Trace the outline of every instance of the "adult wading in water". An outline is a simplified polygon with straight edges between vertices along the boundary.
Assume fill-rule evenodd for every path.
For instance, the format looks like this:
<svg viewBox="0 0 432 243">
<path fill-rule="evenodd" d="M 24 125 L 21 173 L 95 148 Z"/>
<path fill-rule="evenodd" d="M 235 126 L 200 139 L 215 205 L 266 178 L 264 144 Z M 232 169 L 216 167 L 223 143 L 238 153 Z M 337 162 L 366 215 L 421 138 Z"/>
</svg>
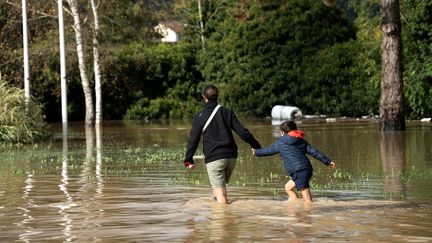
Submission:
<svg viewBox="0 0 432 243">
<path fill-rule="evenodd" d="M 219 105 L 217 101 L 218 97 L 218 89 L 213 85 L 209 85 L 204 88 L 202 96 L 205 102 L 205 105 L 202 111 L 195 115 L 192 122 L 192 127 L 188 141 L 188 146 L 183 164 L 189 169 L 195 169 L 196 165 L 193 160 L 193 157 L 199 144 L 201 136 L 203 137 L 203 151 L 205 158 L 205 162 L 209 178 L 213 191 L 213 195 L 219 203 L 228 204 L 226 186 L 234 170 L 238 153 L 238 148 L 235 142 L 232 131 L 236 132 L 242 140 L 250 144 L 253 149 L 262 148 L 259 143 L 249 131 L 239 121 L 233 111 Z"/>
</svg>

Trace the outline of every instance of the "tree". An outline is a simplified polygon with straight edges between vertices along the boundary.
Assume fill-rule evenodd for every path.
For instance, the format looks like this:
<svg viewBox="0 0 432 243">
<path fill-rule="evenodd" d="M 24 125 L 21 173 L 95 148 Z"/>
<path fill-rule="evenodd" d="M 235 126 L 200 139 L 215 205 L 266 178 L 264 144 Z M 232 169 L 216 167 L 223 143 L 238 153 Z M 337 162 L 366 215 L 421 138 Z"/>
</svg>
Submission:
<svg viewBox="0 0 432 243">
<path fill-rule="evenodd" d="M 102 120 L 102 94 L 101 81 L 100 62 L 99 45 L 99 41 L 98 43 L 100 29 L 97 9 L 97 5 L 96 5 L 94 0 L 91 0 L 91 4 L 92 8 L 94 22 L 93 29 L 93 58 L 94 62 L 93 62 L 95 81 L 95 90 L 96 112 L 95 124 L 100 124 Z"/>
<path fill-rule="evenodd" d="M 432 2 L 429 0 L 406 0 L 401 3 L 401 13 L 404 17 L 402 22 L 403 26 L 403 30 L 402 34 L 404 50 L 404 90 L 406 101 L 406 112 L 410 119 L 417 119 L 432 116 L 432 102 L 429 101 L 432 96 L 432 37 L 431 33 L 432 25 Z"/>
<path fill-rule="evenodd" d="M 84 47 L 83 43 L 82 28 L 81 22 L 78 10 L 77 0 L 68 0 L 68 1 L 74 21 L 74 26 L 76 42 L 76 46 L 79 65 L 80 74 L 82 85 L 83 90 L 85 98 L 85 105 L 86 109 L 85 116 L 85 124 L 92 124 L 94 121 L 94 113 L 92 93 L 90 86 L 90 84 L 87 73 L 85 59 Z"/>
<path fill-rule="evenodd" d="M 199 19 L 200 27 L 200 34 L 202 45 L 202 49 L 205 49 L 205 43 L 204 30 L 204 26 L 202 18 L 202 11 L 201 4 L 201 0 L 197 0 L 198 10 Z"/>
<path fill-rule="evenodd" d="M 382 10 L 381 21 L 382 41 L 381 45 L 382 55 L 382 65 L 381 88 L 380 110 L 379 123 L 381 131 L 392 130 L 405 130 L 405 123 L 404 100 L 403 89 L 402 66 L 402 50 L 401 27 L 399 5 L 399 0 L 382 0 L 381 3 Z"/>
<path fill-rule="evenodd" d="M 185 28 L 185 35 L 183 41 L 189 42 L 199 46 L 202 50 L 205 45 L 206 38 L 210 36 L 215 30 L 216 25 L 225 19 L 230 17 L 230 10 L 236 3 L 236 1 L 230 0 L 198 0 L 194 1 L 186 0 L 178 0 L 173 3 L 173 16 L 181 21 L 181 22 L 186 23 Z"/>
<path fill-rule="evenodd" d="M 104 88 L 103 99 L 103 113 L 104 119 L 120 119 L 130 104 L 135 101 L 134 92 L 144 91 L 154 96 L 161 96 L 166 92 L 165 80 L 159 79 L 153 82 L 153 77 L 149 78 L 139 75 L 135 75 L 134 69 L 126 70 L 130 61 L 128 56 L 117 56 L 118 50 L 133 49 L 137 43 L 143 46 L 147 46 L 149 51 L 154 44 L 154 27 L 161 16 L 172 16 L 165 13 L 172 0 L 139 0 L 135 1 L 125 0 L 104 0 L 97 6 L 100 29 L 98 36 L 101 76 Z M 43 104 L 46 117 L 48 121 L 61 121 L 59 73 L 59 42 L 57 9 L 57 1 L 27 1 L 29 41 L 31 46 L 29 55 L 30 73 L 32 80 L 31 92 L 37 100 Z M 23 88 L 23 63 L 21 7 L 21 1 L 15 0 L 0 1 L 0 64 L 1 72 L 8 77 L 8 82 L 15 86 Z M 79 67 L 78 58 L 67 58 L 68 78 L 68 96 L 74 97 L 68 101 L 68 119 L 73 120 L 84 120 L 86 107 Z M 83 47 L 90 86 L 93 86 L 93 78 L 94 71 L 91 58 L 93 18 L 89 1 L 76 1 L 81 20 Z M 74 18 L 65 15 L 64 25 L 66 57 L 76 55 L 75 32 L 73 28 Z M 132 87 L 126 82 L 121 82 L 115 83 L 107 74 L 112 70 L 121 73 L 120 82 L 124 79 L 141 84 L 138 88 Z M 166 72 L 165 65 L 160 65 L 164 68 L 158 71 L 154 69 L 157 61 L 149 59 L 151 65 L 149 72 Z M 115 68 L 106 65 L 110 59 L 118 60 Z M 158 87 L 165 87 L 156 91 L 153 88 L 155 82 Z M 71 10 L 65 0 L 65 11 Z M 117 112 L 120 103 L 127 104 Z M 126 83 L 127 89 L 122 87 Z M 94 96 L 92 88 L 90 92 Z"/>
<path fill-rule="evenodd" d="M 307 104 L 304 97 L 310 94 L 310 87 L 316 87 L 317 92 L 309 97 L 315 101 L 324 96 L 330 97 L 335 96 L 334 88 L 335 84 L 331 79 L 326 80 L 321 76 L 316 75 L 312 78 L 302 67 L 317 65 L 323 66 L 319 59 L 310 58 L 338 43 L 342 43 L 355 39 L 355 31 L 353 24 L 349 22 L 338 8 L 325 6 L 321 1 L 311 0 L 302 1 L 291 0 L 287 1 L 238 1 L 232 6 L 217 13 L 224 18 L 214 17 L 211 24 L 205 24 L 207 30 L 213 25 L 214 31 L 208 31 L 209 36 L 206 40 L 206 51 L 201 53 L 199 59 L 201 71 L 206 80 L 218 84 L 222 91 L 221 102 L 240 112 L 254 116 L 265 116 L 269 114 L 272 107 L 277 104 L 292 105 L 300 105 L 312 108 L 305 111 L 314 113 L 326 110 L 316 106 L 312 107 Z M 340 82 L 340 87 L 347 83 L 348 79 Z M 344 68 L 345 63 L 340 63 L 340 68 Z M 316 60 L 316 63 L 310 63 L 311 60 Z M 317 85 L 318 80 L 323 85 Z M 329 105 L 322 102 L 322 106 Z"/>
</svg>

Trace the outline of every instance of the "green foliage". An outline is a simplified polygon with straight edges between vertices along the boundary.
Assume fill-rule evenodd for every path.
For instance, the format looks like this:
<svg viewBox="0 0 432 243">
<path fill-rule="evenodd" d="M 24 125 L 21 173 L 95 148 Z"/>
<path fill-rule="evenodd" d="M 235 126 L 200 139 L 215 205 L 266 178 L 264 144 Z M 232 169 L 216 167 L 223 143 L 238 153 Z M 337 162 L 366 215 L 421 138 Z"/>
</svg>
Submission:
<svg viewBox="0 0 432 243">
<path fill-rule="evenodd" d="M 215 83 L 221 90 L 220 102 L 244 115 L 255 116 L 267 116 L 274 104 L 297 105 L 305 113 L 323 113 L 331 115 L 358 116 L 378 112 L 380 76 L 380 0 L 337 0 L 327 6 L 322 1 L 310 0 L 287 0 L 283 1 L 257 0 L 246 1 L 224 0 L 201 0 L 205 42 L 205 50 L 201 50 L 201 31 L 196 1 L 182 0 L 149 1 L 105 0 L 99 5 L 103 101 L 104 119 L 158 119 L 169 118 L 188 119 L 202 106 L 200 94 L 203 86 L 208 83 Z M 407 118 L 419 118 L 429 116 L 432 112 L 432 103 L 428 101 L 432 95 L 432 50 L 431 20 L 432 2 L 425 0 L 401 0 L 401 10 L 404 53 L 404 76 Z M 61 118 L 60 105 L 58 23 L 56 18 L 46 18 L 58 15 L 56 2 L 30 1 L 28 9 L 30 46 L 30 74 L 33 94 L 37 102 L 43 104 L 47 121 L 57 121 Z M 23 87 L 21 10 L 17 4 L 0 2 L 0 65 L 9 82 L 17 87 Z M 67 57 L 68 105 L 69 119 L 82 120 L 84 116 L 84 100 L 77 63 L 72 16 L 65 14 L 65 28 Z M 186 23 L 183 43 L 172 45 L 154 43 L 156 36 L 153 29 L 157 21 L 167 17 Z M 90 77 L 92 77 L 91 36 L 91 13 L 87 2 L 80 2 L 80 12 L 83 22 L 84 48 L 89 51 L 86 60 Z"/>
<path fill-rule="evenodd" d="M 190 119 L 202 107 L 200 101 L 200 86 L 189 81 L 181 83 L 179 82 L 176 86 L 168 89 L 166 96 L 154 99 L 149 101 L 146 97 L 142 98 L 131 106 L 127 111 L 124 119 L 129 120 L 149 120 L 172 119 Z"/>
<path fill-rule="evenodd" d="M 33 100 L 30 101 L 27 108 L 25 103 L 24 92 L 23 90 L 8 86 L 5 80 L 4 81 L 0 75 L 0 108 L 1 112 L 0 119 L 0 142 L 11 143 L 33 143 L 42 138 L 45 132 L 45 124 L 40 105 Z"/>
<path fill-rule="evenodd" d="M 240 11 L 235 12 L 235 5 L 240 5 L 239 9 L 248 4 L 243 1 L 223 0 L 214 1 L 212 0 L 201 0 L 201 9 L 202 21 L 204 30 L 202 34 L 207 38 L 217 31 L 217 25 L 222 22 L 227 18 L 231 18 L 233 14 L 239 16 L 245 14 Z M 177 0 L 174 4 L 174 8 L 175 12 L 180 19 L 187 24 L 185 27 L 185 41 L 193 44 L 199 47 L 202 47 L 201 42 L 201 26 L 197 2 L 188 0 Z"/>
<path fill-rule="evenodd" d="M 360 116 L 366 114 L 376 114 L 378 110 L 379 91 L 371 81 L 371 76 L 367 74 L 365 70 L 359 67 L 357 62 L 362 61 L 356 59 L 356 53 L 361 50 L 361 46 L 358 42 L 352 41 L 338 44 L 320 51 L 315 55 L 309 58 L 306 58 L 301 67 L 301 80 L 300 84 L 296 85 L 298 93 L 304 94 L 298 102 L 302 104 L 302 110 L 309 112 L 315 111 L 320 114 L 329 114 L 349 116 Z"/>
<path fill-rule="evenodd" d="M 129 120 L 150 120 L 173 119 L 189 119 L 197 112 L 200 107 L 198 102 L 190 102 L 167 98 L 160 98 L 154 99 L 148 102 L 146 98 L 142 98 L 128 109 L 124 118 L 124 119 Z"/>
<path fill-rule="evenodd" d="M 116 57 L 110 56 L 116 54 L 123 55 L 127 46 L 134 48 L 133 44 L 138 42 L 143 46 L 154 41 L 155 34 L 153 29 L 157 22 L 158 17 L 166 10 L 169 1 L 152 0 L 148 1 L 107 0 L 99 3 L 99 18 L 101 27 L 100 48 L 102 62 L 106 63 L 113 59 L 126 62 L 122 63 L 116 62 L 117 67 L 102 64 L 103 102 L 104 119 L 118 119 L 122 117 L 129 105 L 150 92 L 149 98 L 153 98 L 164 93 L 168 85 L 160 81 L 165 74 L 159 75 L 154 73 L 166 72 L 169 67 L 162 63 L 158 64 L 159 59 L 151 59 L 158 54 L 145 57 L 134 54 Z M 55 121 L 60 119 L 60 97 L 59 66 L 58 19 L 47 16 L 57 16 L 57 3 L 52 1 L 28 1 L 30 67 L 31 91 L 35 98 L 44 105 L 48 121 Z M 3 73 L 9 77 L 8 81 L 18 87 L 22 87 L 23 70 L 22 65 L 22 25 L 20 5 L 0 2 L 0 63 Z M 73 18 L 65 13 L 65 30 L 68 91 L 68 111 L 70 120 L 83 120 L 85 110 L 83 94 L 77 62 L 73 25 Z M 86 60 L 88 67 L 88 75 L 91 80 L 93 76 L 91 44 L 92 33 L 89 28 L 92 23 L 91 11 L 88 2 L 80 2 L 80 17 L 89 21 L 83 21 L 84 48 L 87 52 Z M 135 63 L 138 67 L 137 73 L 149 80 L 157 76 L 153 83 L 143 83 L 140 87 L 132 83 L 140 82 L 141 76 L 131 74 L 135 73 Z M 115 74 L 108 72 L 111 70 L 120 72 L 123 76 L 114 80 L 109 79 Z M 122 82 L 112 83 L 120 79 L 132 80 L 130 87 Z M 158 65 L 163 66 L 163 70 L 151 70 Z M 144 90 L 141 96 L 136 96 L 140 89 Z M 183 63 L 176 62 L 168 65 L 183 65 Z M 149 75 L 141 70 L 148 69 Z M 66 1 L 63 7 L 68 8 Z M 149 48 L 145 54 L 152 51 Z M 145 67 L 149 61 L 149 68 Z M 148 85 L 145 90 L 143 85 Z"/>
<path fill-rule="evenodd" d="M 296 105 L 309 107 L 316 106 L 303 99 L 311 91 L 307 88 L 314 85 L 319 81 L 305 77 L 302 68 L 308 66 L 319 66 L 321 63 L 310 63 L 318 52 L 338 43 L 344 42 L 355 38 L 355 29 L 337 8 L 328 7 L 319 1 L 284 1 L 284 3 L 262 3 L 258 1 L 251 1 L 245 17 L 238 18 L 232 15 L 218 25 L 215 32 L 209 37 L 206 50 L 200 54 L 200 67 L 207 81 L 217 83 L 221 88 L 221 102 L 247 115 L 262 116 L 269 114 L 272 106 L 278 104 Z M 317 99 L 324 95 L 331 96 L 335 93 L 324 93 L 313 93 L 311 99 Z M 321 107 L 313 107 L 313 111 L 326 110 Z M 320 106 L 332 105 L 319 103 Z M 309 84 L 303 84 L 307 80 Z M 327 92 L 324 88 L 321 92 Z"/>
<path fill-rule="evenodd" d="M 160 6 L 166 1 L 154 0 L 149 0 L 145 1 L 141 0 L 137 1 L 123 0 L 106 0 L 101 3 L 98 10 L 100 15 L 102 35 L 103 39 L 100 41 L 115 43 L 126 43 L 138 41 L 141 42 L 146 42 L 156 36 L 153 27 L 157 25 L 157 16 Z"/>
<path fill-rule="evenodd" d="M 104 92 L 104 100 L 111 99 L 111 103 L 105 105 L 111 115 L 120 116 L 125 114 L 130 105 L 132 105 L 126 115 L 125 119 L 146 119 L 173 118 L 170 114 L 177 118 L 176 113 L 180 112 L 187 117 L 188 112 L 188 108 L 181 108 L 190 102 L 190 97 L 197 96 L 194 92 L 196 84 L 201 76 L 195 67 L 195 60 L 192 52 L 187 44 L 172 45 L 162 44 L 146 46 L 135 43 L 115 49 L 107 59 L 103 60 L 103 64 L 106 68 L 105 72 L 107 81 L 104 85 L 106 92 Z M 132 104 L 133 100 L 139 100 L 136 104 Z M 146 108 L 142 105 L 148 105 L 151 107 Z M 147 102 L 148 99 L 156 99 L 152 101 Z M 171 90 L 174 85 L 177 88 Z"/>
<path fill-rule="evenodd" d="M 404 53 L 405 57 L 404 62 L 405 70 L 404 74 L 405 90 L 407 109 L 412 118 L 430 117 L 432 113 L 432 102 L 429 101 L 432 96 L 432 35 L 431 31 L 432 25 L 432 2 L 425 0 L 407 1 L 403 1 L 401 9 L 403 16 L 402 22 L 403 26 L 402 30 L 404 46 Z"/>
</svg>

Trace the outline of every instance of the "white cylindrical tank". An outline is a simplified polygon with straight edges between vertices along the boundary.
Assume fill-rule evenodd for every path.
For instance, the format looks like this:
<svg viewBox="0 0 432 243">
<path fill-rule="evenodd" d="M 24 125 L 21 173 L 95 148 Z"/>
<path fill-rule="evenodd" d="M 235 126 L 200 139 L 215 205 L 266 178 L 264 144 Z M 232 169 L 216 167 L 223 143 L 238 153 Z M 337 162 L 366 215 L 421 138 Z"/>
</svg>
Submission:
<svg viewBox="0 0 432 243">
<path fill-rule="evenodd" d="M 293 120 L 299 118 L 301 118 L 302 114 L 301 110 L 298 108 L 294 106 L 289 106 L 277 105 L 272 108 L 271 115 L 272 119 L 277 120 Z"/>
</svg>

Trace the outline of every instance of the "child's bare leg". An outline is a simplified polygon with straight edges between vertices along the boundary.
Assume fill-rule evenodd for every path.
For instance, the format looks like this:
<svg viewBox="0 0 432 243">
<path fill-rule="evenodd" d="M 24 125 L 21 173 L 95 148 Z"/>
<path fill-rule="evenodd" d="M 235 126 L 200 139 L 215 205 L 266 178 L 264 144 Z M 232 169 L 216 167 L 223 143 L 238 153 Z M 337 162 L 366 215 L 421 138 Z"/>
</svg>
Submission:
<svg viewBox="0 0 432 243">
<path fill-rule="evenodd" d="M 300 191 L 304 201 L 307 203 L 311 203 L 312 202 L 312 198 L 310 190 L 310 188 L 304 188 L 300 189 Z"/>
<path fill-rule="evenodd" d="M 216 198 L 218 203 L 226 204 L 228 203 L 227 196 L 226 188 L 224 187 L 220 187 L 216 188 L 213 188 L 213 194 Z"/>
<path fill-rule="evenodd" d="M 294 190 L 295 186 L 295 182 L 292 180 L 290 180 L 286 183 L 285 188 L 285 189 L 290 199 L 295 199 L 293 198 L 297 199 L 298 198 L 297 194 Z"/>
</svg>

